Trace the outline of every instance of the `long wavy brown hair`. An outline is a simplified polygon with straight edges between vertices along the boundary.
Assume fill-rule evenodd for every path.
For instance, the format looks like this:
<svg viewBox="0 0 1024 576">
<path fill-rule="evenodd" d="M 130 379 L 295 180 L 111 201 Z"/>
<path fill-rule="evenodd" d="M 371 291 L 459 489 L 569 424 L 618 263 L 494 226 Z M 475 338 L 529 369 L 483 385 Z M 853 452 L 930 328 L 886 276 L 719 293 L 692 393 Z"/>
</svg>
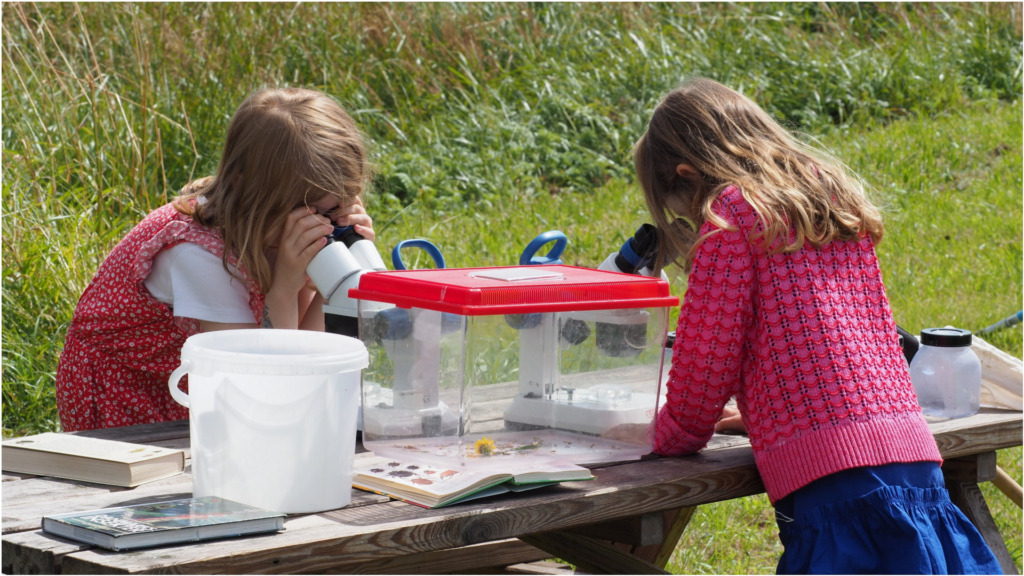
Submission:
<svg viewBox="0 0 1024 576">
<path fill-rule="evenodd" d="M 265 293 L 270 287 L 272 271 L 265 251 L 272 246 L 288 212 L 300 206 L 318 201 L 328 195 L 335 196 L 343 206 L 351 204 L 364 188 L 369 170 L 362 136 L 355 123 L 337 102 L 321 92 L 298 88 L 267 88 L 255 92 L 242 103 L 232 118 L 216 175 L 191 182 L 183 188 L 175 204 L 178 211 L 191 217 L 198 223 L 221 232 L 225 243 L 225 268 L 228 255 L 233 254 Z"/>
<path fill-rule="evenodd" d="M 635 168 L 650 212 L 658 231 L 659 252 L 654 266 L 659 270 L 671 262 L 689 270 L 696 248 L 703 239 L 698 233 L 707 220 L 724 229 L 728 225 L 712 212 L 713 202 L 725 187 L 736 185 L 759 216 L 762 230 L 752 240 L 776 253 L 799 250 L 806 242 L 817 248 L 834 240 L 852 240 L 868 235 L 876 242 L 881 240 L 884 229 L 879 211 L 867 198 L 863 184 L 842 163 L 827 153 L 797 139 L 750 99 L 712 79 L 694 78 L 668 94 L 655 109 L 647 129 L 634 148 Z M 676 172 L 679 165 L 689 165 L 698 173 L 689 178 Z M 668 205 L 686 207 L 674 212 Z"/>
</svg>

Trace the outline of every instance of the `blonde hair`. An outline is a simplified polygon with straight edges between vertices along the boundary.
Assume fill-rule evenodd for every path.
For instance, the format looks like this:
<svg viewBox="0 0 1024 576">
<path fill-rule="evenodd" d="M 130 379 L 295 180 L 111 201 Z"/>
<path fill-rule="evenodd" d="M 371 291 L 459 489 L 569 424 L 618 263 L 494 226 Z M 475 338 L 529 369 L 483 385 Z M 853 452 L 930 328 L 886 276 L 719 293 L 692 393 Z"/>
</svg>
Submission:
<svg viewBox="0 0 1024 576">
<path fill-rule="evenodd" d="M 752 240 L 773 252 L 792 252 L 808 243 L 816 248 L 835 240 L 852 240 L 868 235 L 877 243 L 884 235 L 881 215 L 866 197 L 863 184 L 835 158 L 796 139 L 752 101 L 732 89 L 709 79 L 695 78 L 669 93 L 655 109 L 646 131 L 634 148 L 635 168 L 657 231 L 660 249 L 655 265 L 658 270 L 674 261 L 689 270 L 695 250 L 704 238 L 697 235 L 706 220 L 726 229 L 728 224 L 712 212 L 713 201 L 727 186 L 736 185 L 758 215 L 762 229 Z M 683 163 L 692 166 L 700 175 L 690 180 L 679 175 L 676 168 Z M 674 197 L 676 206 L 687 206 L 687 213 L 674 213 L 667 205 Z M 688 225 L 682 225 L 676 218 L 686 219 Z"/>
<path fill-rule="evenodd" d="M 267 88 L 255 92 L 242 103 L 232 118 L 216 175 L 195 181 L 185 186 L 176 202 L 178 211 L 191 217 L 198 223 L 221 232 L 225 245 L 225 268 L 229 254 L 234 254 L 265 294 L 269 288 L 273 274 L 264 250 L 277 238 L 270 237 L 280 226 L 289 211 L 331 195 L 343 205 L 351 204 L 361 192 L 368 177 L 368 169 L 362 136 L 354 122 L 341 106 L 323 93 L 299 88 Z"/>
</svg>

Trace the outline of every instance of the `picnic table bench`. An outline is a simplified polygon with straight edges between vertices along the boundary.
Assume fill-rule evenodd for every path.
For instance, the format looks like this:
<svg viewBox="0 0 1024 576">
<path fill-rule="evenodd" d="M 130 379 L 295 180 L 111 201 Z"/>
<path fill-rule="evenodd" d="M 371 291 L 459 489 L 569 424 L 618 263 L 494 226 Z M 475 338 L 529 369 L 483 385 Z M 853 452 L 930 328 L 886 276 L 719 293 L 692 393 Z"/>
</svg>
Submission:
<svg viewBox="0 0 1024 576">
<path fill-rule="evenodd" d="M 290 515 L 279 533 L 116 553 L 44 534 L 39 527 L 44 515 L 191 496 L 190 467 L 182 474 L 130 489 L 19 474 L 3 474 L 2 569 L 5 574 L 144 573 L 432 573 L 540 571 L 535 562 L 557 557 L 588 573 L 662 573 L 696 506 L 758 494 L 764 490 L 746 437 L 717 435 L 701 454 L 675 458 L 653 458 L 594 467 L 594 481 L 565 483 L 545 489 L 478 500 L 446 508 L 428 510 L 355 489 L 348 507 L 323 513 Z M 930 425 L 946 462 L 943 468 L 953 500 L 981 530 L 1008 574 L 1018 572 L 977 485 L 996 476 L 995 451 L 1022 444 L 1022 413 L 984 409 L 975 416 Z M 187 420 L 84 432 L 79 434 L 189 450 L 189 430 Z M 370 455 L 359 447 L 356 463 Z"/>
</svg>

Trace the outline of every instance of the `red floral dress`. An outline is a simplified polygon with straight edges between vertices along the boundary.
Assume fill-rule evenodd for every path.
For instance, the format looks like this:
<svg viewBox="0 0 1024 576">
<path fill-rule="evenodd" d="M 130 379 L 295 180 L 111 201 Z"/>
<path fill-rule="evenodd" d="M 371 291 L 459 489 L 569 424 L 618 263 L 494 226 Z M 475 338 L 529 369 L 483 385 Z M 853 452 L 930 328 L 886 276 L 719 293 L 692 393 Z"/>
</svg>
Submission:
<svg viewBox="0 0 1024 576">
<path fill-rule="evenodd" d="M 168 390 L 168 376 L 180 363 L 180 350 L 187 337 L 199 332 L 199 322 L 193 319 L 174 317 L 171 307 L 155 299 L 144 286 L 143 281 L 151 270 L 154 258 L 161 251 L 180 242 L 191 242 L 218 256 L 223 255 L 224 243 L 219 234 L 194 222 L 169 204 L 152 212 L 123 238 L 107 257 L 78 302 L 61 355 L 56 378 L 56 399 L 62 426 L 66 432 L 188 418 L 188 410 L 174 401 Z M 249 306 L 257 323 L 262 315 L 264 296 L 242 268 L 238 270 L 249 291 Z"/>
</svg>

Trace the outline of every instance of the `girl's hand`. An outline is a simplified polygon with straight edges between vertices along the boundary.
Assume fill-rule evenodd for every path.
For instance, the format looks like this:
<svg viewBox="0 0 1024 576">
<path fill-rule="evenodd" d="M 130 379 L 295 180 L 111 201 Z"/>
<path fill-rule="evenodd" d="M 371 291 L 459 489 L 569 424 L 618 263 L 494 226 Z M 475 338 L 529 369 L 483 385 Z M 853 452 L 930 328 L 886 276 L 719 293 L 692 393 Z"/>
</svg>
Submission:
<svg viewBox="0 0 1024 576">
<path fill-rule="evenodd" d="M 730 432 L 744 434 L 747 432 L 746 428 L 739 411 L 735 406 L 728 405 L 724 407 L 722 415 L 716 423 L 715 428 L 715 432 Z"/>
<path fill-rule="evenodd" d="M 306 269 L 310 261 L 326 244 L 326 236 L 333 231 L 333 227 L 325 216 L 318 215 L 306 207 L 300 207 L 290 212 L 286 218 L 276 245 L 271 286 L 266 296 L 266 304 L 272 326 L 276 328 L 298 328 L 301 318 L 299 307 L 300 292 L 309 290 Z"/>
<path fill-rule="evenodd" d="M 306 207 L 300 207 L 290 212 L 286 218 L 278 240 L 271 289 L 278 287 L 296 295 L 299 290 L 305 286 L 307 281 L 306 268 L 315 255 L 326 245 L 326 236 L 332 232 L 333 228 L 326 217 L 315 214 Z"/>
<path fill-rule="evenodd" d="M 614 426 L 602 434 L 601 438 L 638 444 L 648 444 L 650 437 L 650 429 L 653 425 L 653 422 L 645 424 L 635 423 L 627 423 Z"/>
<path fill-rule="evenodd" d="M 364 238 L 371 241 L 375 240 L 375 233 L 372 227 L 372 219 L 366 212 L 361 200 L 361 197 L 357 196 L 353 204 L 347 206 L 341 207 L 337 210 L 337 215 L 331 214 L 334 219 L 335 224 L 339 226 L 345 226 L 352 225 L 357 233 Z"/>
</svg>

